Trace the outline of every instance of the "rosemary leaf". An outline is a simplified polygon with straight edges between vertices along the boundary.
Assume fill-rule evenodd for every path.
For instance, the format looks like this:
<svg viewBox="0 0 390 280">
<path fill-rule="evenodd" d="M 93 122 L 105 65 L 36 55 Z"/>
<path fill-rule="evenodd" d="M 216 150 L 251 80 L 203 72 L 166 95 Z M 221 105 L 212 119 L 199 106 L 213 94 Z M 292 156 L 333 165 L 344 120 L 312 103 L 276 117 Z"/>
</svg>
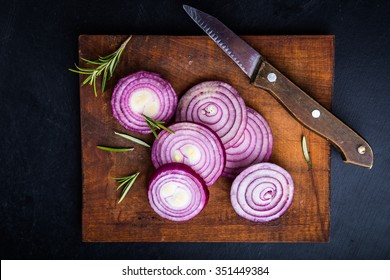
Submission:
<svg viewBox="0 0 390 280">
<path fill-rule="evenodd" d="M 143 114 L 142 116 L 143 116 L 145 120 L 155 137 L 157 138 L 157 134 L 154 129 L 155 128 L 160 130 L 161 129 L 173 134 L 175 132 L 163 125 L 164 123 L 165 122 L 160 122 L 153 119 Z"/>
<path fill-rule="evenodd" d="M 111 62 L 109 68 L 110 76 L 114 75 L 113 74 L 113 70 L 116 66 L 117 65 L 113 62 Z"/>
<path fill-rule="evenodd" d="M 96 75 L 93 75 L 92 80 L 91 78 L 91 83 L 89 84 L 93 83 L 93 86 L 95 97 L 97 97 L 96 81 Z"/>
<path fill-rule="evenodd" d="M 90 75 L 88 74 L 92 73 L 84 70 L 69 69 L 69 71 L 76 73 L 86 75 Z"/>
<path fill-rule="evenodd" d="M 131 141 L 144 146 L 150 148 L 150 145 L 147 143 L 135 137 L 122 133 L 116 132 L 114 131 L 115 134 L 123 138 Z"/>
<path fill-rule="evenodd" d="M 103 76 L 101 82 L 101 91 L 104 92 L 107 78 L 107 68 L 105 68 L 103 72 Z"/>
<path fill-rule="evenodd" d="M 92 76 L 88 76 L 83 82 L 82 85 L 84 85 L 88 83 L 88 81 L 89 83 L 92 78 Z"/>
<path fill-rule="evenodd" d="M 95 96 L 97 96 L 97 92 L 96 81 L 99 76 L 103 73 L 101 80 L 101 92 L 104 92 L 107 79 L 111 78 L 115 70 L 121 56 L 127 44 L 130 40 L 132 36 L 129 36 L 121 45 L 116 51 L 108 55 L 103 57 L 99 56 L 97 60 L 91 60 L 80 57 L 80 59 L 88 64 L 93 66 L 93 68 L 83 68 L 75 64 L 76 69 L 68 69 L 69 71 L 83 75 L 88 75 L 88 77 L 83 81 L 82 86 L 88 83 L 93 86 Z"/>
<path fill-rule="evenodd" d="M 110 147 L 98 145 L 97 148 L 105 151 L 118 152 L 125 152 L 134 150 L 134 148 L 133 147 L 129 148 L 120 148 Z"/>
<path fill-rule="evenodd" d="M 149 125 L 149 127 L 151 131 L 155 137 L 156 138 L 158 138 L 158 136 L 153 126 L 147 121 L 146 120 L 148 127 Z"/>
<path fill-rule="evenodd" d="M 312 169 L 312 163 L 310 157 L 310 156 L 307 145 L 306 137 L 303 134 L 302 137 L 302 148 L 304 157 L 310 169 Z"/>
<path fill-rule="evenodd" d="M 120 181 L 120 183 L 117 188 L 116 190 L 118 191 L 121 187 L 127 183 L 128 183 L 128 182 L 127 178 L 126 180 Z"/>
<path fill-rule="evenodd" d="M 117 66 L 117 65 L 119 62 L 120 56 L 116 57 L 116 58 L 112 60 L 110 67 L 110 72 L 112 76 L 114 70 Z"/>
<path fill-rule="evenodd" d="M 118 190 L 123 186 L 122 193 L 121 191 L 121 196 L 117 203 L 118 204 L 123 201 L 130 189 L 133 185 L 135 181 L 140 173 L 139 172 L 132 175 L 121 178 L 116 178 L 116 180 L 120 180 L 123 179 L 122 183 L 117 187 L 117 191 Z"/>
<path fill-rule="evenodd" d="M 100 62 L 98 61 L 93 61 L 86 59 L 82 57 L 80 57 L 80 59 L 88 63 L 89 64 L 93 64 L 100 65 Z"/>
<path fill-rule="evenodd" d="M 122 177 L 111 177 L 114 179 L 118 182 L 122 182 L 127 180 L 134 175 L 133 173 L 133 175 Z"/>
</svg>

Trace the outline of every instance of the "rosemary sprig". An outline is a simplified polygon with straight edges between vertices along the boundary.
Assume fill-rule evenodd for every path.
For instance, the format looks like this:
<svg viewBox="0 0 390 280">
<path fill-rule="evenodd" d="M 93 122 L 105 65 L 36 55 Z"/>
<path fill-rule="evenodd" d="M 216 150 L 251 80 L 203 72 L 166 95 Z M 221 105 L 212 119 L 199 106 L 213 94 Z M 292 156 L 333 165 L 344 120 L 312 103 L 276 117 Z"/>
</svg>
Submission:
<svg viewBox="0 0 390 280">
<path fill-rule="evenodd" d="M 121 189 L 122 188 L 121 196 L 117 203 L 118 205 L 124 199 L 140 173 L 141 172 L 136 172 L 138 173 L 132 174 L 133 175 L 117 178 L 113 177 L 119 184 L 117 188 L 117 190 Z"/>
<path fill-rule="evenodd" d="M 313 165 L 312 167 L 312 163 L 310 157 L 310 156 L 307 145 L 306 137 L 303 134 L 302 137 L 302 148 L 304 157 L 310 169 L 312 169 Z"/>
<path fill-rule="evenodd" d="M 133 147 L 129 148 L 122 148 L 110 147 L 98 145 L 97 148 L 105 151 L 118 152 L 122 152 L 133 151 L 134 149 Z"/>
<path fill-rule="evenodd" d="M 125 139 L 132 141 L 136 143 L 150 148 L 150 145 L 147 143 L 135 137 L 122 133 L 116 132 L 114 131 L 115 134 Z"/>
<path fill-rule="evenodd" d="M 142 116 L 143 116 L 145 120 L 152 132 L 156 139 L 158 136 L 155 129 L 161 130 L 160 129 L 170 132 L 169 133 L 175 134 L 173 133 L 175 132 L 163 125 L 166 122 L 160 122 L 153 119 L 143 114 Z"/>
<path fill-rule="evenodd" d="M 81 57 L 80 59 L 84 61 L 88 64 L 94 66 L 94 68 L 83 68 L 75 64 L 76 69 L 68 69 L 69 71 L 83 75 L 88 75 L 83 81 L 82 85 L 89 83 L 89 85 L 93 85 L 95 96 L 97 96 L 96 81 L 98 77 L 103 73 L 101 80 L 101 92 L 104 92 L 107 79 L 111 78 L 116 68 L 122 54 L 127 44 L 132 36 L 126 39 L 126 40 L 115 52 L 103 57 L 99 56 L 97 60 L 92 61 Z"/>
</svg>

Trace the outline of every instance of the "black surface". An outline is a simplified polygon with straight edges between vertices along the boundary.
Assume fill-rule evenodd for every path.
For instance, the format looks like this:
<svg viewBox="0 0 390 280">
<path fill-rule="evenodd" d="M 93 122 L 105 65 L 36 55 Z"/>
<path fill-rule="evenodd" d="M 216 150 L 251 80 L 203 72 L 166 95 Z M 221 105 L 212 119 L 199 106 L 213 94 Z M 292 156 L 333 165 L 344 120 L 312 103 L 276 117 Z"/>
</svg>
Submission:
<svg viewBox="0 0 390 280">
<path fill-rule="evenodd" d="M 197 259 L 390 259 L 390 253 L 390 71 L 390 1 L 159 1 L 40 1 L 2 0 L 0 7 L 0 61 L 1 127 L 0 235 L 1 259 Z M 330 242 L 326 244 L 208 243 L 113 243 L 87 244 L 81 242 L 81 171 L 78 76 L 66 70 L 78 59 L 77 42 L 79 34 L 204 35 L 184 12 L 181 4 L 189 4 L 216 16 L 240 35 L 287 34 L 334 34 L 336 39 L 333 112 L 359 133 L 372 145 L 375 155 L 374 166 L 371 170 L 344 164 L 336 151 L 332 149 L 331 170 L 331 223 Z"/>
</svg>

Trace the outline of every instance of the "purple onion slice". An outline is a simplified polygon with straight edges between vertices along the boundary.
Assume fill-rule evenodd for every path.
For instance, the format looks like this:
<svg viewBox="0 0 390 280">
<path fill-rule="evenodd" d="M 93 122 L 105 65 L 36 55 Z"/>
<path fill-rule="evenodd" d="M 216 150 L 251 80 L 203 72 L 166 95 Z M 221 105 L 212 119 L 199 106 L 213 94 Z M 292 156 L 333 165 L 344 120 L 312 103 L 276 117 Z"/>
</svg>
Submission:
<svg viewBox="0 0 390 280">
<path fill-rule="evenodd" d="M 177 95 L 169 82 L 164 79 L 158 74 L 145 71 L 140 71 L 120 79 L 113 92 L 111 102 L 114 117 L 119 121 L 122 126 L 129 130 L 145 134 L 152 133 L 143 116 L 143 114 L 157 121 L 166 122 L 170 120 L 174 113 L 177 105 Z"/>
<path fill-rule="evenodd" d="M 232 205 L 237 214 L 243 218 L 255 222 L 268 222 L 276 219 L 285 213 L 292 203 L 294 190 L 294 185 L 290 174 L 280 166 L 270 163 L 260 163 L 251 166 L 240 173 L 233 182 L 230 195 Z"/>
<path fill-rule="evenodd" d="M 155 141 L 152 147 L 152 159 L 153 165 L 157 168 L 165 164 L 175 162 L 183 163 L 189 166 L 204 179 L 207 186 L 211 186 L 221 175 L 225 164 L 225 153 L 221 141 L 215 133 L 206 127 L 202 125 L 190 122 L 180 122 L 167 127 L 175 132 L 172 134 L 166 131 L 161 131 L 158 137 Z"/>
<path fill-rule="evenodd" d="M 247 106 L 248 120 L 246 128 L 239 141 L 233 146 L 226 150 L 226 164 L 222 175 L 226 177 L 233 178 L 237 176 L 243 170 L 251 165 L 262 162 L 268 161 L 272 153 L 273 141 L 271 130 L 266 120 L 256 111 L 248 107 Z"/>
<path fill-rule="evenodd" d="M 176 116 L 176 121 L 191 121 L 205 125 L 218 134 L 226 150 L 238 142 L 245 129 L 247 121 L 247 112 L 245 104 L 243 100 L 235 89 L 228 84 L 220 81 L 207 81 L 199 84 L 188 90 L 181 98 L 178 104 Z"/>
<path fill-rule="evenodd" d="M 186 221 L 192 219 L 202 211 L 208 202 L 209 194 L 207 187 L 202 178 L 189 167 L 184 164 L 178 163 L 170 163 L 159 168 L 152 177 L 149 185 L 148 194 L 149 201 L 151 206 L 156 213 L 162 217 L 174 221 Z"/>
</svg>

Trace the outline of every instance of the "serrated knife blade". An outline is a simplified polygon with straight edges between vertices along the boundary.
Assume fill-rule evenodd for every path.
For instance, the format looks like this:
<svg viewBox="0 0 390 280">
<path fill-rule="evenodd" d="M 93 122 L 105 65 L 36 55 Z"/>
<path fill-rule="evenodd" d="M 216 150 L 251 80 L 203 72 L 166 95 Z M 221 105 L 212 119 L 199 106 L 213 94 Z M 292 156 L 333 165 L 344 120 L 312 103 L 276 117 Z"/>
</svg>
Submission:
<svg viewBox="0 0 390 280">
<path fill-rule="evenodd" d="M 213 17 L 201 11 L 186 5 L 182 5 L 184 9 L 188 14 L 203 31 L 229 56 L 242 70 L 249 78 L 251 78 L 257 66 L 261 60 L 261 56 L 258 52 L 245 42 L 222 23 Z"/>
<path fill-rule="evenodd" d="M 345 162 L 369 168 L 373 166 L 373 152 L 371 147 L 365 140 L 349 127 L 307 94 L 273 66 L 259 53 L 217 19 L 208 14 L 186 5 L 182 6 L 186 12 L 213 41 L 235 62 L 250 79 L 251 83 L 256 87 L 266 91 L 270 93 L 286 108 L 289 113 L 305 126 L 331 142 L 341 153 L 342 157 Z"/>
</svg>

